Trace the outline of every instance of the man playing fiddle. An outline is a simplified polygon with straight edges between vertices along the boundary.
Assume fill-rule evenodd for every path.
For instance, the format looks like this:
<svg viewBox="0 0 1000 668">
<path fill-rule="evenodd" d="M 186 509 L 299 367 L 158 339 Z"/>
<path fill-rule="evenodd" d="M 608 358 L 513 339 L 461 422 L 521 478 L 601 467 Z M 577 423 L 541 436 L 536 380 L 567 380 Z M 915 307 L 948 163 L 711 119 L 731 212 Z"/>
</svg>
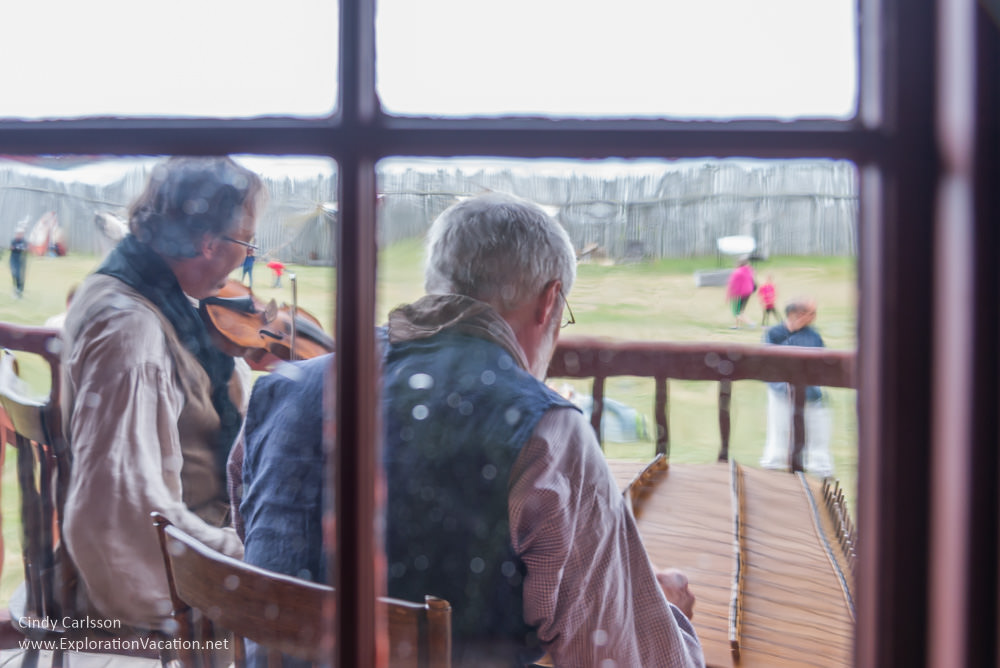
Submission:
<svg viewBox="0 0 1000 668">
<path fill-rule="evenodd" d="M 385 537 L 389 595 L 416 601 L 431 593 L 452 603 L 454 666 L 525 665 L 547 652 L 556 666 L 703 666 L 701 647 L 689 619 L 695 601 L 682 574 L 654 569 L 590 426 L 578 409 L 543 384 L 562 322 L 573 322 L 565 299 L 575 281 L 576 255 L 564 229 L 534 204 L 493 193 L 462 201 L 441 214 L 429 231 L 425 298 L 394 310 L 381 334 L 383 354 L 383 459 L 386 495 Z M 248 408 L 241 512 L 246 529 L 246 561 L 285 573 L 322 579 L 321 541 L 322 453 L 322 390 L 331 359 L 318 358 L 257 380 Z"/>
<path fill-rule="evenodd" d="M 228 523 L 224 462 L 241 426 L 240 398 L 234 394 L 234 359 L 215 347 L 191 300 L 215 295 L 241 261 L 254 232 L 265 189 L 259 177 L 228 158 L 173 158 L 155 167 L 144 190 L 129 211 L 130 232 L 78 289 L 67 314 L 62 362 L 64 422 L 74 461 L 64 511 L 63 538 L 82 582 L 83 611 L 140 628 L 159 629 L 171 611 L 165 572 L 150 514 L 154 509 L 209 546 L 232 556 L 242 556 L 242 545 Z"/>
</svg>

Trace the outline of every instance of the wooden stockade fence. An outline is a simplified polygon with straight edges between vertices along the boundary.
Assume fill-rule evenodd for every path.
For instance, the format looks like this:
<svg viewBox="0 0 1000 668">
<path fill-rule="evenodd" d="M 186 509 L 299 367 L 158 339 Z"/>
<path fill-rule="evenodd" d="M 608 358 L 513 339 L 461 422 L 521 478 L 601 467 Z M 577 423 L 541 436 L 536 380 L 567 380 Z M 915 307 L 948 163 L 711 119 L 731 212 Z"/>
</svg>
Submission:
<svg viewBox="0 0 1000 668">
<path fill-rule="evenodd" d="M 717 238 L 735 235 L 753 236 L 761 255 L 805 255 L 854 256 L 857 248 L 857 177 L 854 165 L 845 161 L 819 160 L 768 161 L 728 159 L 666 161 L 637 164 L 564 163 L 561 171 L 527 162 L 470 165 L 442 162 L 438 168 L 423 164 L 407 168 L 404 163 L 380 174 L 380 240 L 384 245 L 403 239 L 420 238 L 436 216 L 457 200 L 489 190 L 509 193 L 537 202 L 565 226 L 578 250 L 593 246 L 599 250 L 591 257 L 605 257 L 615 261 L 687 257 L 715 256 Z"/>
<path fill-rule="evenodd" d="M 0 247 L 4 247 L 21 221 L 33 226 L 45 212 L 55 212 L 69 253 L 104 255 L 115 243 L 102 234 L 96 221 L 99 216 L 110 215 L 122 221 L 127 220 L 129 205 L 141 191 L 153 166 L 162 159 L 156 158 L 129 158 L 73 160 L 39 158 L 30 164 L 15 160 L 0 159 L 0 210 L 5 211 L 0 223 Z M 289 161 L 287 171 L 263 171 L 262 176 L 269 193 L 267 205 L 258 220 L 256 242 L 262 248 L 259 257 L 276 257 L 286 262 L 332 265 L 335 255 L 333 230 L 337 219 L 336 205 L 337 177 L 334 162 L 315 161 L 313 169 L 305 170 Z"/>
<path fill-rule="evenodd" d="M 854 165 L 848 161 L 711 159 L 619 163 L 595 162 L 470 161 L 458 159 L 428 161 L 395 159 L 379 165 L 379 244 L 386 245 L 405 239 L 420 239 L 439 213 L 460 199 L 491 190 L 513 194 L 537 202 L 565 226 L 577 248 L 596 247 L 590 257 L 620 262 L 648 259 L 715 256 L 718 237 L 747 234 L 756 240 L 759 255 L 853 256 L 857 246 L 857 175 Z M 124 158 L 109 160 L 37 159 L 32 165 L 16 160 L 0 160 L 0 206 L 6 214 L 0 222 L 0 238 L 9 239 L 21 220 L 34 224 L 45 212 L 55 211 L 71 253 L 103 253 L 110 246 L 97 230 L 94 217 L 107 214 L 127 219 L 127 206 L 138 195 L 156 158 Z M 257 240 L 263 255 L 295 263 L 333 264 L 336 255 L 334 230 L 338 220 L 336 164 L 318 159 L 303 168 L 301 161 L 274 159 L 274 166 L 261 172 L 271 196 L 258 222 Z"/>
</svg>

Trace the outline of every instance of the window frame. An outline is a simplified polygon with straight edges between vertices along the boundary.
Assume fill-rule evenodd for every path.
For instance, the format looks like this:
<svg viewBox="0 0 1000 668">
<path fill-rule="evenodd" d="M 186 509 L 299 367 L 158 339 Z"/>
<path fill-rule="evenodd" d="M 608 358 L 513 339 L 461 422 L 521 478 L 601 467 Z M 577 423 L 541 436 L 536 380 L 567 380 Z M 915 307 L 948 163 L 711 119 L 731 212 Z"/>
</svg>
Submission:
<svg viewBox="0 0 1000 668">
<path fill-rule="evenodd" d="M 295 154 L 331 157 L 339 166 L 341 227 L 338 240 L 337 285 L 357 288 L 337 291 L 338 362 L 336 420 L 325 428 L 341 445 L 328 473 L 336 483 L 338 508 L 355 508 L 337 517 L 336 610 L 325 611 L 337 638 L 335 663 L 345 666 L 376 666 L 375 594 L 379 592 L 380 541 L 375 531 L 378 424 L 375 343 L 376 198 L 375 165 L 388 156 L 472 156 L 607 158 L 732 156 L 762 158 L 828 157 L 854 160 L 861 173 L 859 277 L 859 559 L 855 666 L 923 665 L 930 657 L 956 665 L 987 665 L 997 661 L 998 549 L 997 443 L 998 307 L 997 233 L 991 224 L 1000 211 L 990 174 L 997 174 L 997 99 L 997 29 L 981 3 L 970 0 L 859 0 L 859 111 L 852 121 L 709 121 L 389 118 L 380 114 L 375 89 L 374 0 L 340 0 L 340 111 L 331 119 L 89 119 L 58 121 L 0 121 L 0 154 Z M 924 268 L 924 289 L 912 289 L 912 268 Z M 966 346 L 965 356 L 951 357 L 954 345 Z M 955 393 L 969 402 L 958 405 L 948 397 Z"/>
</svg>

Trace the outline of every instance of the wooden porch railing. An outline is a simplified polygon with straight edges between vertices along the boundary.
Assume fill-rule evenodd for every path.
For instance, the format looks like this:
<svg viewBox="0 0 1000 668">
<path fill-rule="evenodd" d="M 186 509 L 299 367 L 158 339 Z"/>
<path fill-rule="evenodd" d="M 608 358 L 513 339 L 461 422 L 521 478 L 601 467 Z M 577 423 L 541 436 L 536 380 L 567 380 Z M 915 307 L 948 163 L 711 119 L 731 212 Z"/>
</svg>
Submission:
<svg viewBox="0 0 1000 668">
<path fill-rule="evenodd" d="M 719 388 L 718 416 L 721 440 L 718 460 L 728 461 L 731 428 L 730 409 L 733 381 L 751 380 L 791 383 L 793 399 L 793 443 L 789 461 L 791 471 L 802 471 L 802 454 L 805 442 L 805 388 L 810 385 L 846 388 L 856 388 L 856 352 L 817 348 L 738 344 L 617 341 L 590 337 L 561 337 L 549 368 L 549 376 L 556 378 L 593 378 L 591 423 L 600 441 L 605 383 L 608 377 L 627 376 L 652 378 L 655 386 L 654 417 L 656 424 L 656 454 L 669 455 L 669 434 L 667 381 L 671 379 L 718 382 Z"/>
</svg>

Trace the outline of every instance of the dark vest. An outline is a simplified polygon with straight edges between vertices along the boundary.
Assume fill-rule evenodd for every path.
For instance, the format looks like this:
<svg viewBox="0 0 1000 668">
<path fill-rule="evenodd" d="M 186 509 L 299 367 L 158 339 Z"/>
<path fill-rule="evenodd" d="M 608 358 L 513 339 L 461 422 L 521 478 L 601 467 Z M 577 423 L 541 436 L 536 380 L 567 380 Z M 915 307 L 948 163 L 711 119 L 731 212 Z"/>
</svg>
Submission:
<svg viewBox="0 0 1000 668">
<path fill-rule="evenodd" d="M 511 467 L 544 413 L 554 406 L 573 406 L 528 373 L 499 345 L 479 338 L 445 331 L 428 338 L 386 346 L 383 397 L 385 435 L 384 460 L 387 488 L 387 520 L 386 545 L 389 596 L 419 601 L 428 593 L 447 599 L 452 604 L 453 642 L 457 661 L 468 663 L 480 648 L 488 648 L 489 656 L 514 663 L 533 660 L 541 655 L 535 631 L 523 621 L 522 588 L 525 566 L 512 549 L 508 516 L 508 485 Z"/>
<path fill-rule="evenodd" d="M 764 342 L 768 344 L 807 347 L 824 347 L 824 343 L 818 332 L 811 327 L 807 326 L 794 332 L 789 331 L 786 324 L 783 322 L 768 329 L 764 335 Z M 823 399 L 823 394 L 821 388 L 817 386 L 806 386 L 806 401 L 815 402 Z M 787 397 L 789 393 L 789 383 L 777 382 L 769 382 L 768 386 L 778 394 Z"/>
</svg>

